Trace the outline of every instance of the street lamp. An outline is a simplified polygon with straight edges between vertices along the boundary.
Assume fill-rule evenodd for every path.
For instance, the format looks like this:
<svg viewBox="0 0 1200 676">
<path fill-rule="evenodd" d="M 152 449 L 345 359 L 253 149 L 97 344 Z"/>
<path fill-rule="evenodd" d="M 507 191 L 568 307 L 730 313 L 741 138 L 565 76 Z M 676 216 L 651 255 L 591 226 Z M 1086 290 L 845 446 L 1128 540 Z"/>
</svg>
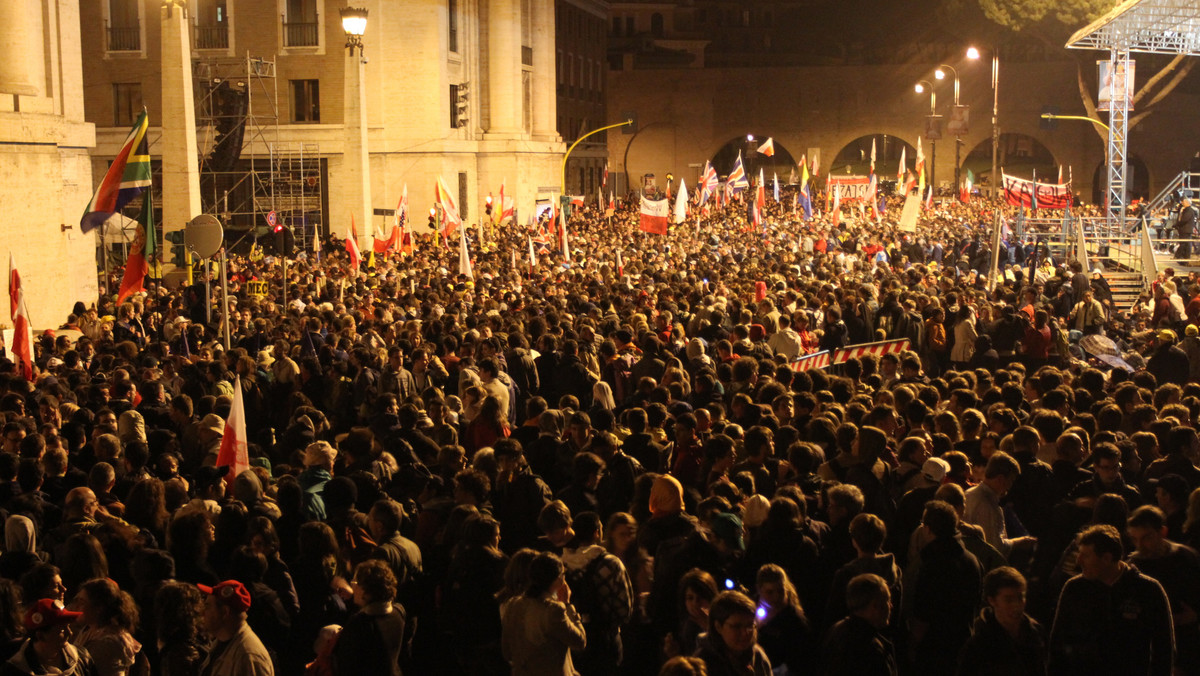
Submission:
<svg viewBox="0 0 1200 676">
<path fill-rule="evenodd" d="M 954 86 L 953 95 L 953 106 L 951 117 L 952 122 L 957 119 L 954 113 L 959 108 L 960 100 L 960 80 L 956 69 L 952 66 L 945 64 L 940 64 L 934 73 L 936 78 L 940 80 L 945 78 L 945 73 L 943 69 L 948 69 L 953 75 L 953 82 Z M 955 127 L 955 157 L 954 186 L 957 191 L 961 182 L 961 124 Z"/>
<path fill-rule="evenodd" d="M 344 188 L 338 194 L 345 202 L 351 218 L 364 224 L 364 233 L 371 232 L 370 222 L 373 215 L 371 191 L 368 142 L 367 135 L 365 70 L 366 59 L 363 53 L 363 36 L 366 30 L 368 11 L 363 8 L 344 7 L 340 10 L 342 25 L 346 35 L 347 58 L 345 62 L 344 93 L 344 126 L 345 140 L 342 175 L 344 180 Z M 360 248 L 364 242 L 358 242 Z"/>
<path fill-rule="evenodd" d="M 345 7 L 340 9 L 342 24 L 347 39 L 346 46 L 353 56 L 356 47 L 360 56 L 362 55 L 363 45 L 362 38 L 365 32 L 368 14 L 368 10 L 364 8 Z"/>
</svg>

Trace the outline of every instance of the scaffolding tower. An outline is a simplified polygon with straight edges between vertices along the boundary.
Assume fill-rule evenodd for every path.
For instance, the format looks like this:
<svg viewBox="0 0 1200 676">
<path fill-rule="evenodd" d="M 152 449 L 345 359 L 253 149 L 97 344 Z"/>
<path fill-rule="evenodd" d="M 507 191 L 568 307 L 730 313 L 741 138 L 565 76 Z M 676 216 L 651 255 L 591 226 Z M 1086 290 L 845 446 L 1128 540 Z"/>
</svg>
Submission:
<svg viewBox="0 0 1200 676">
<path fill-rule="evenodd" d="M 247 55 L 242 58 L 204 58 L 193 62 L 202 212 L 218 216 L 224 224 L 230 249 L 248 239 L 254 241 L 271 231 L 270 216 L 292 230 L 295 243 L 309 243 L 321 227 L 322 184 L 318 144 L 280 141 L 280 112 L 275 60 Z"/>
<path fill-rule="evenodd" d="M 1067 42 L 1067 48 L 1108 51 L 1109 74 L 1129 73 L 1130 53 L 1144 53 L 1200 56 L 1200 5 L 1193 0 L 1128 0 L 1073 35 Z M 1110 113 L 1107 152 L 1107 220 L 1109 226 L 1125 226 L 1125 217 L 1128 123 L 1128 113 L 1133 94 L 1131 78 L 1121 77 L 1124 92 L 1113 92 Z"/>
</svg>

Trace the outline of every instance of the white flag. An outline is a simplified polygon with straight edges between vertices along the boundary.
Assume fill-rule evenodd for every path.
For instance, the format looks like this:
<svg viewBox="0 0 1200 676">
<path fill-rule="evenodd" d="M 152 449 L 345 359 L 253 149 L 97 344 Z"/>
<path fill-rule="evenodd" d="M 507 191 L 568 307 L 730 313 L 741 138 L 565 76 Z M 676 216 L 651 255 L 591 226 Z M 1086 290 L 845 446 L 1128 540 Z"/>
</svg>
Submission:
<svg viewBox="0 0 1200 676">
<path fill-rule="evenodd" d="M 465 236 L 465 228 L 460 228 L 460 250 L 459 273 L 466 276 L 472 280 L 474 279 L 473 270 L 469 254 L 468 246 Z"/>
<path fill-rule="evenodd" d="M 681 223 L 686 220 L 687 204 L 687 189 L 684 179 L 680 178 L 679 188 L 674 207 L 674 218 L 676 223 Z"/>
</svg>

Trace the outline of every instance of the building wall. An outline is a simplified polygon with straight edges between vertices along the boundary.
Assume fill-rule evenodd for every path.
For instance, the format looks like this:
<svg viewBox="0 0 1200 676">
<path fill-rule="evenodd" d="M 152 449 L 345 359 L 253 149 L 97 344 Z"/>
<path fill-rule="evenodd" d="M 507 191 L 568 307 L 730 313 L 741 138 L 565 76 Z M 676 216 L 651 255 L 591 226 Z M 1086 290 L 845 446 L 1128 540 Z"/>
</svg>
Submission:
<svg viewBox="0 0 1200 676">
<path fill-rule="evenodd" d="M 92 186 L 88 150 L 95 142 L 94 127 L 83 120 L 78 0 L 7 0 L 0 9 L 0 22 L 6 35 L 0 42 L 0 202 L 8 206 L 8 213 L 0 232 L 0 253 L 6 266 L 10 252 L 20 272 L 33 328 L 55 328 L 64 322 L 75 301 L 92 302 L 97 296 L 95 236 L 79 232 L 79 220 L 92 194 Z M 8 274 L 0 276 L 0 294 L 8 298 Z M 12 326 L 7 310 L 0 317 L 0 324 Z"/>
<path fill-rule="evenodd" d="M 913 83 L 930 76 L 937 64 L 918 65 L 613 71 L 608 74 L 610 122 L 629 110 L 639 115 L 637 135 L 609 135 L 609 149 L 614 171 L 627 173 L 634 186 L 642 174 L 672 172 L 692 183 L 699 167 L 729 141 L 752 133 L 772 137 L 796 158 L 819 148 L 823 175 L 838 152 L 857 137 L 877 133 L 897 137 L 915 146 L 929 111 L 929 96 L 914 93 Z M 1063 115 L 1083 115 L 1073 63 L 1001 64 L 999 123 L 1001 132 L 1027 134 L 1042 142 L 1062 165 L 1073 168 L 1076 192 L 1090 200 L 1093 171 L 1105 159 L 1105 141 L 1085 122 L 1059 121 L 1055 130 L 1042 129 L 1040 116 L 1045 105 L 1055 105 Z M 1184 168 L 1200 144 L 1200 136 L 1186 120 L 1199 103 L 1195 97 L 1176 92 L 1163 102 L 1163 107 L 1130 132 L 1128 152 L 1147 162 L 1151 188 L 1150 198 Z M 971 106 L 970 133 L 963 137 L 962 159 L 979 143 L 990 144 L 992 96 L 988 63 L 961 68 L 961 102 Z M 936 182 L 954 182 L 954 138 L 945 136 L 936 147 Z M 938 90 L 938 110 L 944 115 L 952 90 L 947 83 Z M 923 141 L 927 162 L 932 159 L 933 147 Z M 730 167 L 717 167 L 720 174 Z"/>
<path fill-rule="evenodd" d="M 440 174 L 456 193 L 459 172 L 467 173 L 467 198 L 462 206 L 470 224 L 482 215 L 484 198 L 505 180 L 521 214 L 530 214 L 539 188 L 558 185 L 559 164 L 564 148 L 552 123 L 555 118 L 553 0 L 361 0 L 352 4 L 369 9 L 365 37 L 368 142 L 370 151 L 372 207 L 392 210 L 407 184 L 412 208 L 417 215 L 432 206 L 435 182 Z M 251 106 L 259 112 L 278 106 L 280 125 L 255 142 L 249 136 L 242 156 L 267 153 L 269 143 L 317 143 L 320 156 L 328 160 L 329 208 L 325 220 L 330 231 L 341 232 L 348 228 L 347 209 L 339 201 L 343 146 L 343 92 L 347 58 L 338 0 L 316 0 L 319 44 L 309 47 L 288 47 L 285 20 L 288 0 L 228 0 L 229 45 L 226 49 L 192 50 L 195 60 L 261 58 L 276 59 L 275 95 L 254 90 Z M 92 164 L 93 174 L 99 177 L 128 130 L 113 125 L 113 82 L 140 82 L 153 127 L 160 118 L 158 0 L 141 0 L 143 49 L 122 54 L 108 50 L 100 31 L 85 32 L 83 41 L 86 118 L 96 124 L 98 141 Z M 320 122 L 295 123 L 289 81 L 319 80 Z M 450 85 L 468 86 L 467 124 L 451 128 Z M 85 4 L 80 23 L 86 27 L 103 25 L 108 0 L 92 0 Z M 489 90 L 491 67 L 504 64 L 494 97 Z M 503 118 L 519 121 L 520 127 L 499 133 L 497 122 Z M 212 145 L 203 128 L 197 131 L 201 155 Z M 186 3 L 196 18 L 204 0 L 177 0 Z M 512 92 L 511 82 L 520 88 L 527 72 L 530 92 Z M 390 218 L 374 217 L 375 223 L 383 228 Z M 151 155 L 158 129 L 151 129 Z M 491 27 L 489 18 L 508 17 Z M 457 49 L 451 49 L 451 24 Z"/>
<path fill-rule="evenodd" d="M 605 112 L 609 15 L 607 3 L 595 0 L 556 0 L 556 54 L 557 128 L 565 143 L 569 145 L 586 133 L 606 125 Z M 607 156 L 607 138 L 611 131 L 605 131 L 590 137 L 580 143 L 572 153 L 566 167 L 566 185 L 568 193 L 584 195 L 588 201 L 596 197 Z"/>
</svg>

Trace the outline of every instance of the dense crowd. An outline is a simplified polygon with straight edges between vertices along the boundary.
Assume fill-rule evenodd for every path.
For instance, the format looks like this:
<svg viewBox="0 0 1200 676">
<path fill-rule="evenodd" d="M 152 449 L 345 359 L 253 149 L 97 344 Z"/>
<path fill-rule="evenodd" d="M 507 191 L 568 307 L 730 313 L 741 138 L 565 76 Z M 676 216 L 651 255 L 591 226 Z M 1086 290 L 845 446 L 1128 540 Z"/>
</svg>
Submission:
<svg viewBox="0 0 1200 676">
<path fill-rule="evenodd" d="M 458 237 L 416 236 L 414 256 L 382 252 L 352 271 L 337 239 L 284 265 L 272 255 L 231 257 L 229 313 L 198 284 L 171 290 L 157 284 L 117 308 L 111 296 L 78 304 L 59 330 L 38 335 L 34 382 L 0 361 L 0 500 L 5 516 L 0 578 L 0 674 L 155 675 L 634 674 L 1200 674 L 1200 437 L 1200 285 L 1168 269 L 1134 307 L 1116 307 L 1104 278 L 1038 241 L 1036 232 L 1004 233 L 996 280 L 989 280 L 994 203 L 935 204 L 910 234 L 897 228 L 897 209 L 804 220 L 791 203 L 769 204 L 762 228 L 750 226 L 738 201 L 658 235 L 639 232 L 636 202 L 612 214 L 577 208 L 568 221 L 566 248 L 553 225 L 470 227 L 471 275 L 460 273 Z M 236 475 L 216 462 L 237 389 L 245 412 L 250 468 Z M 808 370 L 797 359 L 821 351 L 904 337 L 908 350 Z M 221 342 L 226 314 L 233 344 Z"/>
</svg>

